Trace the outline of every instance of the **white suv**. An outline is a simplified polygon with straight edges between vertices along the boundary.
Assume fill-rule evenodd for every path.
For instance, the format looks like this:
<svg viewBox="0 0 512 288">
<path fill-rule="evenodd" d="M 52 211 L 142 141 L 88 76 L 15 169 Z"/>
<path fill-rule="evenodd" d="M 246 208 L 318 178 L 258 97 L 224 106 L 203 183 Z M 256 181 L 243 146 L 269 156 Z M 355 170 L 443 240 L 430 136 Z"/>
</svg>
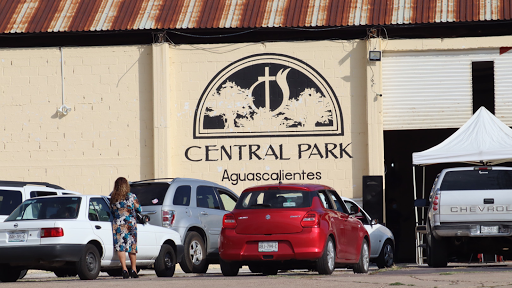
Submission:
<svg viewBox="0 0 512 288">
<path fill-rule="evenodd" d="M 3 222 L 17 206 L 27 199 L 36 197 L 58 195 L 79 195 L 80 193 L 72 191 L 66 190 L 60 186 L 44 182 L 35 182 L 13 181 L 0 181 L 0 222 Z"/>
</svg>

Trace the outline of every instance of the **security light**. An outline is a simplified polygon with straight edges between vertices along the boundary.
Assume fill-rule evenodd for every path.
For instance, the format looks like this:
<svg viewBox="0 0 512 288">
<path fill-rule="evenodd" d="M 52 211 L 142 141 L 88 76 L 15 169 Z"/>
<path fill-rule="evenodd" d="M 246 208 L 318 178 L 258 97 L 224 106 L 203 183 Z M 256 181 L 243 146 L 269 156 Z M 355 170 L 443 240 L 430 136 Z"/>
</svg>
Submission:
<svg viewBox="0 0 512 288">
<path fill-rule="evenodd" d="M 381 51 L 369 51 L 369 60 L 372 61 L 381 61 Z"/>
</svg>

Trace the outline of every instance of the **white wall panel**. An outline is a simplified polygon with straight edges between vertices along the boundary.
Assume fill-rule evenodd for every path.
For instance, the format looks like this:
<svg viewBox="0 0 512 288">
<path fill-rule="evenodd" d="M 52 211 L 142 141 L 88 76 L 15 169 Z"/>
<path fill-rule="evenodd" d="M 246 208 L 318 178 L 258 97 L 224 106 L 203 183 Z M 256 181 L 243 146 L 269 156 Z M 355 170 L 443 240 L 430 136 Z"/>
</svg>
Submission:
<svg viewBox="0 0 512 288">
<path fill-rule="evenodd" d="M 509 51 L 499 56 L 495 62 L 495 116 L 503 122 L 510 127 L 512 126 L 512 51 Z"/>
<path fill-rule="evenodd" d="M 435 51 L 417 52 L 384 52 L 382 69 L 383 81 L 383 114 L 384 130 L 429 129 L 452 128 L 459 128 L 472 116 L 472 109 L 471 62 L 476 61 L 495 61 L 496 105 L 496 112 L 499 117 L 512 120 L 512 97 L 505 95 L 505 91 L 512 91 L 512 81 L 507 80 L 506 85 L 501 83 L 503 78 L 509 78 L 512 74 L 512 51 L 510 56 L 506 54 L 499 56 L 499 49 L 476 50 Z M 508 114 L 501 110 L 506 110 Z"/>
</svg>

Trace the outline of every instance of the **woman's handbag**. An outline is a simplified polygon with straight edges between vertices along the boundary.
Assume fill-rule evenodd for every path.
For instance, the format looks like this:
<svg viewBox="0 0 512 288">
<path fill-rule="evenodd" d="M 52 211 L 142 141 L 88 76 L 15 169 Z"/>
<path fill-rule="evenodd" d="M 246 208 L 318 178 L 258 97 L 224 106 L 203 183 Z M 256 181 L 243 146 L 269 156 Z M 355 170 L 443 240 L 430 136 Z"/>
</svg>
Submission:
<svg viewBox="0 0 512 288">
<path fill-rule="evenodd" d="M 147 215 L 146 215 L 138 212 L 134 213 L 136 214 L 136 219 L 137 223 L 143 224 L 143 225 L 150 221 L 150 217 Z"/>
</svg>

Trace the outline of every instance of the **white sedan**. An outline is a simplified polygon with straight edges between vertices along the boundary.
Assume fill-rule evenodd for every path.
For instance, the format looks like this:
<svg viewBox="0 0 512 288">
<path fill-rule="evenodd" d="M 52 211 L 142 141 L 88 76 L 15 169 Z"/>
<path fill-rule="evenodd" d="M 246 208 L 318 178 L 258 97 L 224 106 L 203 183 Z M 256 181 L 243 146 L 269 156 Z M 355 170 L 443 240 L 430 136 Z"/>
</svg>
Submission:
<svg viewBox="0 0 512 288">
<path fill-rule="evenodd" d="M 370 261 L 376 263 L 379 268 L 384 268 L 393 266 L 394 260 L 394 249 L 395 241 L 392 232 L 386 227 L 373 221 L 369 216 L 357 203 L 350 199 L 345 197 L 341 197 L 350 212 L 355 214 L 355 217 L 361 221 L 366 229 L 370 237 L 371 248 L 370 255 Z"/>
<path fill-rule="evenodd" d="M 17 280 L 22 270 L 33 269 L 52 271 L 58 276 L 72 276 L 77 275 L 84 280 L 96 279 L 100 271 L 104 271 L 113 276 L 121 275 L 121 266 L 118 256 L 113 247 L 113 239 L 111 222 L 112 218 L 108 203 L 108 198 L 104 196 L 82 195 L 68 195 L 64 196 L 53 196 L 28 199 L 15 209 L 5 221 L 0 223 L 0 282 L 13 282 Z M 137 224 L 138 241 L 137 268 L 150 268 L 155 270 L 157 277 L 173 277 L 176 263 L 181 259 L 183 253 L 183 246 L 178 233 L 173 230 L 147 224 Z"/>
</svg>

